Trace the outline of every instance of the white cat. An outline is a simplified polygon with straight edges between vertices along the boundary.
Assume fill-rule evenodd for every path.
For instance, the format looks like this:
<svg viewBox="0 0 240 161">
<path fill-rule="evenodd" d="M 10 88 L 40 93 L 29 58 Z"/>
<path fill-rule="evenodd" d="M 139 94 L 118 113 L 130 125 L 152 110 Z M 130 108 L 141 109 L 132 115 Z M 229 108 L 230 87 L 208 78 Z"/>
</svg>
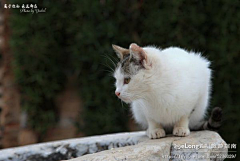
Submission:
<svg viewBox="0 0 240 161">
<path fill-rule="evenodd" d="M 120 60 L 115 70 L 114 75 L 116 79 L 116 89 L 115 94 L 122 100 L 127 103 L 131 103 L 133 115 L 137 123 L 141 124 L 144 127 L 148 127 L 147 132 L 148 137 L 154 139 L 163 137 L 166 135 L 165 131 L 173 131 L 173 134 L 177 136 L 186 136 L 190 134 L 190 130 L 207 129 L 215 130 L 219 128 L 221 124 L 221 120 L 222 112 L 220 108 L 215 108 L 208 122 L 204 120 L 209 101 L 209 96 L 211 89 L 211 69 L 209 68 L 210 62 L 206 59 L 202 57 L 199 53 L 189 52 L 180 48 L 175 47 L 171 47 L 163 50 L 152 46 L 140 48 L 137 44 L 132 43 L 128 50 L 113 44 L 113 48 L 116 52 Z"/>
</svg>

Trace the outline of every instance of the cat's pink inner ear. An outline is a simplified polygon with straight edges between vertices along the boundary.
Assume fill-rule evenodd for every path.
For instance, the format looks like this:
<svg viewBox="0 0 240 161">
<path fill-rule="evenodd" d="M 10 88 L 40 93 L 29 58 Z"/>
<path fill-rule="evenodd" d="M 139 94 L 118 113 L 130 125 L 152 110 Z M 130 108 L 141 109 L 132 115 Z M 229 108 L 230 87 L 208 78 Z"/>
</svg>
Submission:
<svg viewBox="0 0 240 161">
<path fill-rule="evenodd" d="M 132 43 L 131 45 L 130 43 L 130 50 L 137 52 L 141 50 L 140 48 L 142 47 L 139 47 L 136 43 Z"/>
<path fill-rule="evenodd" d="M 147 56 L 144 50 L 142 49 L 144 48 L 139 47 L 137 44 L 133 43 L 131 44 L 130 45 L 130 52 L 131 50 L 133 54 L 137 54 L 136 55 L 141 61 L 146 60 L 147 60 Z"/>
<path fill-rule="evenodd" d="M 150 69 L 151 68 L 151 64 L 147 59 L 147 55 L 143 49 L 144 48 L 139 47 L 137 44 L 133 43 L 129 45 L 131 46 L 129 47 L 131 52 L 133 53 L 134 57 L 138 59 L 146 69 Z"/>
</svg>

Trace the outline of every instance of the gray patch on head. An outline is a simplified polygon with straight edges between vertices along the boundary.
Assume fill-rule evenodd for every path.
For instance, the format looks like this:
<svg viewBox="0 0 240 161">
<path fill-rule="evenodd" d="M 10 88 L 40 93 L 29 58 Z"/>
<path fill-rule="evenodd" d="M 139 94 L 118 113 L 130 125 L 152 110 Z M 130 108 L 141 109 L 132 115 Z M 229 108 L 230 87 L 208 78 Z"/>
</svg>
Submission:
<svg viewBox="0 0 240 161">
<path fill-rule="evenodd" d="M 141 62 L 140 62 L 136 59 L 130 56 L 132 55 L 128 54 L 126 55 L 125 55 L 123 59 L 120 63 L 119 66 L 120 64 L 121 71 L 124 75 L 129 76 L 129 77 L 137 74 L 139 70 L 141 70 L 143 68 L 141 64 Z"/>
</svg>

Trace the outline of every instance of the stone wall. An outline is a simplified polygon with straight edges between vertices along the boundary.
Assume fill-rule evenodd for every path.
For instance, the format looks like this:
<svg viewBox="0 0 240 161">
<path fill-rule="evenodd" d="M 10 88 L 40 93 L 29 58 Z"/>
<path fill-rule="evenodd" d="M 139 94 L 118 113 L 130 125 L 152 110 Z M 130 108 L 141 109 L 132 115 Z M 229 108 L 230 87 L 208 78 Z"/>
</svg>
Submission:
<svg viewBox="0 0 240 161">
<path fill-rule="evenodd" d="M 224 147 L 225 142 L 218 133 L 210 131 L 200 131 L 198 132 L 192 132 L 190 136 L 186 137 L 175 137 L 171 135 L 161 139 L 152 140 L 148 139 L 144 132 L 121 133 L 117 134 L 107 135 L 65 140 L 61 141 L 38 144 L 8 149 L 0 151 L 0 161 L 22 161 L 26 160 L 31 161 L 59 161 L 65 159 L 71 159 L 68 161 L 101 160 L 169 160 L 172 156 L 171 160 L 177 161 L 178 160 L 198 160 L 197 157 L 208 157 L 202 160 L 210 160 L 209 157 L 227 155 L 228 149 Z M 189 146 L 190 145 L 224 145 L 220 148 L 213 147 L 195 148 L 180 148 L 185 145 Z M 223 160 L 222 156 L 214 159 L 215 160 Z"/>
<path fill-rule="evenodd" d="M 84 134 L 80 132 L 78 132 L 75 123 L 78 122 L 83 121 L 79 118 L 81 118 L 82 108 L 82 104 L 79 93 L 79 89 L 77 85 L 77 75 L 73 75 L 68 77 L 68 80 L 63 91 L 57 95 L 55 100 L 55 104 L 57 108 L 58 114 L 59 119 L 55 127 L 49 129 L 47 133 L 43 139 L 43 142 L 50 141 L 66 139 L 73 138 L 81 136 L 84 136 Z"/>
<path fill-rule="evenodd" d="M 1 118 L 2 105 L 3 107 L 2 93 L 3 89 L 2 88 L 2 77 L 3 73 L 2 62 L 2 53 L 3 37 L 3 11 L 1 6 L 0 11 L 0 116 Z M 3 134 L 1 128 L 1 123 L 0 125 L 0 149 L 2 146 L 2 141 L 1 139 Z"/>
<path fill-rule="evenodd" d="M 0 139 L 1 141 L 1 145 L 4 147 L 8 147 L 17 146 L 18 144 L 18 134 L 20 130 L 20 97 L 18 89 L 14 79 L 14 75 L 11 64 L 13 58 L 12 57 L 12 53 L 11 53 L 9 41 L 11 32 L 10 31 L 9 21 L 10 11 L 2 8 L 1 13 L 1 32 L 2 30 L 1 37 L 1 54 L 2 58 L 1 71 L 1 83 L 2 95 L 1 99 L 2 103 L 2 111 L 0 115 L 0 124 L 2 136 Z M 6 0 L 2 0 L 1 5 L 6 3 L 7 1 Z"/>
</svg>

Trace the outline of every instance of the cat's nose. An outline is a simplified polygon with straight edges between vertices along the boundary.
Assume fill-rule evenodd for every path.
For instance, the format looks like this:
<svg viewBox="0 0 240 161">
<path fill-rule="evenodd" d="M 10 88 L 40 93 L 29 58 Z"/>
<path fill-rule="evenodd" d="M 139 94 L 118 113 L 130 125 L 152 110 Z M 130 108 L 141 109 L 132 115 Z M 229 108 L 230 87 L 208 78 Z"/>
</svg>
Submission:
<svg viewBox="0 0 240 161">
<path fill-rule="evenodd" d="M 115 92 L 116 96 L 120 97 L 118 96 L 120 96 L 120 92 Z"/>
</svg>

